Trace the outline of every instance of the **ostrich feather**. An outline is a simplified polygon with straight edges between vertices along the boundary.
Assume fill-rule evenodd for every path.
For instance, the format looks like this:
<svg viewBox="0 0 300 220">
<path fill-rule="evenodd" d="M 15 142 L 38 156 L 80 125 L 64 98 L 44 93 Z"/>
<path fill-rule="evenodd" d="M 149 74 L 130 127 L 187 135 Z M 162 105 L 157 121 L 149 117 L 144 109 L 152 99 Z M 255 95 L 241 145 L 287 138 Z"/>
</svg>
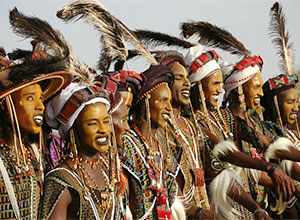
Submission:
<svg viewBox="0 0 300 220">
<path fill-rule="evenodd" d="M 0 56 L 5 57 L 6 56 L 6 52 L 4 48 L 5 47 L 0 47 Z"/>
<path fill-rule="evenodd" d="M 67 65 L 65 69 L 73 74 L 73 80 L 78 80 L 86 83 L 93 84 L 95 76 L 90 72 L 90 68 L 84 63 L 76 57 L 70 44 L 66 41 L 61 33 L 57 30 L 53 29 L 51 25 L 47 22 L 40 19 L 36 17 L 27 16 L 21 13 L 15 8 L 10 11 L 10 23 L 12 27 L 14 32 L 18 35 L 25 38 L 30 38 L 35 39 L 44 44 L 45 50 L 49 54 L 50 54 L 62 59 L 68 58 Z"/>
<path fill-rule="evenodd" d="M 134 32 L 139 39 L 140 39 L 142 43 L 148 47 L 167 46 L 176 46 L 184 48 L 189 48 L 196 45 L 189 42 L 179 38 L 169 35 L 164 33 L 151 31 L 147 30 L 136 30 Z"/>
<path fill-rule="evenodd" d="M 123 60 L 126 60 L 127 55 L 127 47 L 125 41 L 131 43 L 135 47 L 139 54 L 143 55 L 149 60 L 152 65 L 157 65 L 157 62 L 151 54 L 141 42 L 137 38 L 133 31 L 132 31 L 119 20 L 115 17 L 108 11 L 104 7 L 100 2 L 92 0 L 79 0 L 65 6 L 57 11 L 57 16 L 67 22 L 73 20 L 79 16 L 79 19 L 82 18 L 88 23 L 92 23 L 96 29 L 100 30 L 104 36 L 102 41 L 103 45 L 106 49 L 105 51 L 101 51 L 106 54 L 105 57 L 112 57 L 112 55 L 119 57 Z M 116 37 L 119 38 L 117 42 L 119 44 L 123 44 L 121 50 L 117 48 L 115 40 Z M 113 45 L 114 49 L 109 49 Z"/>
<path fill-rule="evenodd" d="M 180 25 L 181 35 L 186 38 L 190 37 L 196 33 L 199 37 L 198 42 L 209 47 L 216 47 L 229 52 L 235 55 L 242 56 L 248 56 L 252 53 L 248 49 L 229 32 L 226 30 L 208 22 L 195 22 L 185 22 Z"/>
<path fill-rule="evenodd" d="M 271 17 L 270 21 L 269 30 L 270 30 L 269 35 L 273 38 L 272 41 L 278 51 L 277 50 L 277 55 L 279 55 L 282 60 L 280 62 L 280 67 L 286 74 L 291 75 L 293 74 L 293 57 L 292 52 L 293 48 L 293 44 L 289 42 L 290 36 L 290 35 L 286 29 L 286 19 L 281 6 L 278 2 L 275 2 L 272 7 L 270 11 L 270 17 Z"/>
</svg>

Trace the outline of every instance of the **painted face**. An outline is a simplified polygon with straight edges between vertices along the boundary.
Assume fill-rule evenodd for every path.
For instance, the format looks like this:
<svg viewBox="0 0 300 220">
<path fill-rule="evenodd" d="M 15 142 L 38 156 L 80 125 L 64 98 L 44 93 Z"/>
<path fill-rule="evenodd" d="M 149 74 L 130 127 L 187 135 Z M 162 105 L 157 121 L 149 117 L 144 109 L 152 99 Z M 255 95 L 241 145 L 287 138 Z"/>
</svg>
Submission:
<svg viewBox="0 0 300 220">
<path fill-rule="evenodd" d="M 164 127 L 168 124 L 167 123 L 164 119 L 163 115 L 166 114 L 164 115 L 170 116 L 172 108 L 171 103 L 171 92 L 167 84 L 163 85 L 162 85 L 156 89 L 151 93 L 151 97 L 149 101 L 150 106 L 150 110 L 152 125 L 156 128 L 160 127 Z"/>
<path fill-rule="evenodd" d="M 120 91 L 121 96 L 122 96 L 125 103 L 125 105 L 127 110 L 127 114 L 129 114 L 129 111 L 132 105 L 133 98 L 133 94 L 131 92 L 127 91 Z"/>
<path fill-rule="evenodd" d="M 37 134 L 41 131 L 41 127 L 43 123 L 43 117 L 44 109 L 42 92 L 41 88 L 39 84 L 35 84 L 28 86 L 17 91 L 12 94 L 12 97 L 16 111 L 18 121 L 20 128 L 24 134 Z"/>
<path fill-rule="evenodd" d="M 262 91 L 263 82 L 262 78 L 259 72 L 257 72 L 256 75 L 249 80 L 245 83 L 243 85 L 243 91 L 245 96 L 245 100 L 247 108 L 251 109 L 255 109 L 256 106 L 260 105 L 260 99 L 263 95 L 263 89 Z"/>
<path fill-rule="evenodd" d="M 211 108 L 218 107 L 218 98 L 219 96 L 222 92 L 223 91 L 221 86 L 223 82 L 223 80 L 222 73 L 220 69 L 216 69 L 212 74 L 207 77 L 206 77 L 201 80 L 202 86 L 205 96 L 206 104 L 208 108 Z"/>
<path fill-rule="evenodd" d="M 123 146 L 123 142 L 122 137 L 124 133 L 130 129 L 128 123 L 128 113 L 127 108 L 125 104 L 124 99 L 122 103 L 116 111 L 112 113 L 112 117 L 114 128 L 115 133 L 116 137 L 117 146 L 120 148 L 124 147 Z M 131 94 L 130 92 L 129 94 Z"/>
<path fill-rule="evenodd" d="M 170 66 L 171 71 L 172 70 L 174 77 L 174 82 L 171 88 L 172 100 L 172 104 L 173 106 L 177 106 L 188 105 L 190 101 L 190 89 L 191 85 L 188 79 L 188 74 L 186 68 L 177 62 Z"/>
<path fill-rule="evenodd" d="M 284 125 L 288 124 L 294 124 L 297 116 L 298 108 L 298 102 L 299 96 L 297 92 L 294 88 L 291 88 L 283 91 L 282 91 L 277 95 L 278 99 L 279 107 L 282 120 L 282 121 Z"/>
<path fill-rule="evenodd" d="M 87 154 L 94 154 L 98 152 L 102 153 L 106 152 L 109 148 L 111 129 L 110 131 L 109 117 L 108 113 L 104 104 L 102 103 L 97 103 L 85 106 L 83 110 L 80 113 L 74 124 L 79 140 L 80 146 L 78 150 Z"/>
</svg>

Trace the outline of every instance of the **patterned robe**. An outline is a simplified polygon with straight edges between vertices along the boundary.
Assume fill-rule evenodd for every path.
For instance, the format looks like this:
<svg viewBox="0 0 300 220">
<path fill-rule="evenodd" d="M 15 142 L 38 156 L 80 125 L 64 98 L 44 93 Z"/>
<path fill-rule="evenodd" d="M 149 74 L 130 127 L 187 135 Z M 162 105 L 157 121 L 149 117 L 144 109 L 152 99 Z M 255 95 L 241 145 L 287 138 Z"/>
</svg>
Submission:
<svg viewBox="0 0 300 220">
<path fill-rule="evenodd" d="M 163 205 L 158 205 L 158 198 L 156 190 L 149 188 L 151 184 L 151 181 L 149 168 L 153 168 L 148 162 L 147 158 L 148 154 L 146 143 L 144 141 L 134 130 L 129 130 L 124 136 L 124 149 L 122 158 L 123 162 L 123 167 L 130 175 L 129 184 L 134 190 L 135 197 L 134 212 L 137 219 L 145 215 L 147 215 L 146 219 L 158 219 L 158 214 L 157 209 L 163 209 L 171 212 L 171 207 L 177 194 L 177 185 L 175 179 L 178 173 L 179 169 L 176 156 L 170 151 L 168 151 L 168 156 L 164 150 L 166 148 L 166 142 L 164 141 L 165 135 L 159 132 L 157 133 L 158 144 L 163 153 L 163 167 L 161 179 L 162 179 L 162 186 L 166 191 L 167 202 Z"/>
</svg>

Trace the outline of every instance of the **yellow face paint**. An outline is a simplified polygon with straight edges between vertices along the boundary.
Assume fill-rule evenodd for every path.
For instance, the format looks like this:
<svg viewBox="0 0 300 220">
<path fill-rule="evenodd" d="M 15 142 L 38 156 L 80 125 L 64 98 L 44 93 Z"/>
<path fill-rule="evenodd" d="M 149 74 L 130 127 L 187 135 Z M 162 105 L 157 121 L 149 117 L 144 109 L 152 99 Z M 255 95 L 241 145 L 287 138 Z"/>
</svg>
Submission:
<svg viewBox="0 0 300 220">
<path fill-rule="evenodd" d="M 23 106 L 23 101 L 20 100 L 19 103 L 20 106 Z"/>
</svg>

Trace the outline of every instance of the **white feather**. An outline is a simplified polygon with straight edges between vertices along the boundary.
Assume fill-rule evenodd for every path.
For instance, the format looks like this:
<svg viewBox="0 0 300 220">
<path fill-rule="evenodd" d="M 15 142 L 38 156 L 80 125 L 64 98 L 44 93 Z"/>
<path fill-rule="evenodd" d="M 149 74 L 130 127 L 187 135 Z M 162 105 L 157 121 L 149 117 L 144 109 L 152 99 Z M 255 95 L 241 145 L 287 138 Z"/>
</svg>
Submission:
<svg viewBox="0 0 300 220">
<path fill-rule="evenodd" d="M 212 204 L 214 209 L 216 213 L 223 217 L 224 219 L 228 219 L 232 220 L 237 218 L 237 216 L 241 214 L 236 210 L 234 208 L 234 202 L 228 195 L 228 190 L 232 187 L 235 182 L 241 185 L 241 181 L 237 172 L 232 168 L 228 168 L 224 170 L 214 178 L 210 185 L 210 192 L 212 199 Z"/>
<path fill-rule="evenodd" d="M 264 155 L 266 161 L 269 162 L 271 158 L 272 159 L 278 159 L 276 155 L 276 151 L 280 150 L 283 151 L 289 151 L 289 148 L 292 147 L 293 147 L 293 143 L 287 138 L 283 137 L 279 137 L 276 141 L 269 145 L 269 146 Z"/>
<path fill-rule="evenodd" d="M 228 154 L 226 153 L 232 152 L 236 152 L 240 151 L 238 149 L 232 141 L 225 140 L 221 142 L 214 146 L 212 153 L 214 154 L 214 156 L 218 158 L 219 159 L 221 158 L 219 157 L 225 156 Z"/>
</svg>

